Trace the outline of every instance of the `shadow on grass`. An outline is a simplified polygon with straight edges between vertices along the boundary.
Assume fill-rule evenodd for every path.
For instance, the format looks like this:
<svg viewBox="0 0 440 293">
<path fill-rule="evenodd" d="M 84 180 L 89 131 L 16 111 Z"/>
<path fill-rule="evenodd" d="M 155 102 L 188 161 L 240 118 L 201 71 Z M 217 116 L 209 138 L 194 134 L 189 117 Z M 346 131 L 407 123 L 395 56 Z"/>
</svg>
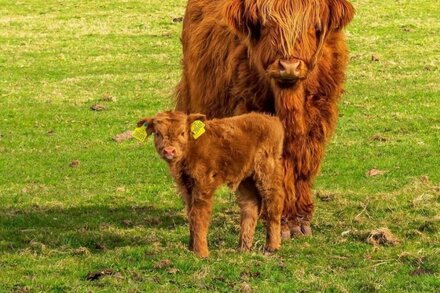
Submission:
<svg viewBox="0 0 440 293">
<path fill-rule="evenodd" d="M 12 252 L 31 247 L 36 243 L 48 248 L 71 248 L 86 247 L 92 250 L 110 249 L 130 245 L 146 245 L 162 240 L 159 235 L 186 225 L 186 221 L 181 210 L 175 209 L 165 209 L 152 206 L 129 206 L 111 207 L 101 205 L 82 207 L 41 209 L 35 208 L 12 210 L 0 209 L 0 252 Z"/>
</svg>

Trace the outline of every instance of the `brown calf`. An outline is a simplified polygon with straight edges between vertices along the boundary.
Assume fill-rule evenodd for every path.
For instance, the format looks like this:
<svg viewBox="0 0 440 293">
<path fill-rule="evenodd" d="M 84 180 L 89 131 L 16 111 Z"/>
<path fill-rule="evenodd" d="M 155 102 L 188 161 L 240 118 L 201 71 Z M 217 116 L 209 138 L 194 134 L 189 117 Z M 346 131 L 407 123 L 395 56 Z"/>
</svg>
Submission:
<svg viewBox="0 0 440 293">
<path fill-rule="evenodd" d="M 154 133 L 155 146 L 158 153 L 169 165 L 171 174 L 176 182 L 186 204 L 190 229 L 190 239 L 189 248 L 202 257 L 208 257 L 207 235 L 212 206 L 212 197 L 215 190 L 222 184 L 226 184 L 233 190 L 246 186 L 239 194 L 238 201 L 241 211 L 241 229 L 239 243 L 241 250 L 251 250 L 257 219 L 263 206 L 266 219 L 267 238 L 266 243 L 266 251 L 276 251 L 280 246 L 280 224 L 284 200 L 282 154 L 283 141 L 284 137 L 283 126 L 277 117 L 254 113 L 223 119 L 206 120 L 205 115 L 201 114 L 195 114 L 187 115 L 181 112 L 168 112 L 158 113 L 154 118 L 146 118 L 138 122 L 138 126 L 147 124 L 147 133 Z M 191 130 L 194 121 L 203 122 L 205 132 L 201 131 L 195 135 Z M 249 182 L 255 182 L 256 192 L 249 192 Z"/>
</svg>

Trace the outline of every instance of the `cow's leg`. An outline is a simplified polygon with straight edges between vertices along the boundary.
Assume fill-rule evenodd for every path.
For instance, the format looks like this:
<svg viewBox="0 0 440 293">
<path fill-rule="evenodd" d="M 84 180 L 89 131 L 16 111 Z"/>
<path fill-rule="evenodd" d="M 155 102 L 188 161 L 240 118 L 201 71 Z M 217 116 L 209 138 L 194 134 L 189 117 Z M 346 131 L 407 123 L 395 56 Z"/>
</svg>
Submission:
<svg viewBox="0 0 440 293">
<path fill-rule="evenodd" d="M 190 103 L 188 84 L 187 85 L 185 74 L 183 74 L 179 83 L 175 88 L 176 104 L 175 110 L 184 112 L 189 114 L 191 109 L 190 108 Z"/>
<path fill-rule="evenodd" d="M 241 182 L 237 190 L 238 196 L 238 203 L 240 207 L 241 217 L 241 226 L 239 240 L 239 249 L 243 251 L 249 251 L 252 247 L 255 230 L 260 212 L 262 201 L 261 203 L 261 198 L 255 186 L 255 183 L 252 179 L 248 178 Z"/>
<path fill-rule="evenodd" d="M 201 190 L 197 187 L 192 190 L 191 207 L 188 211 L 188 216 L 190 224 L 190 228 L 192 233 L 192 240 L 191 238 L 193 251 L 200 257 L 208 257 L 209 254 L 207 237 L 209 225 L 212 209 L 212 197 L 214 190 Z"/>
<path fill-rule="evenodd" d="M 311 194 L 312 176 L 307 176 L 301 175 L 300 170 L 298 170 L 299 163 L 295 161 L 295 157 L 287 154 L 284 158 L 284 184 L 286 192 L 286 199 L 283 214 L 283 223 L 288 223 L 288 230 L 290 233 L 291 237 L 295 237 L 312 234 L 310 224 L 313 214 L 314 207 Z"/>
<path fill-rule="evenodd" d="M 311 189 L 312 185 L 310 177 L 300 177 L 295 179 L 295 184 L 296 199 L 294 212 L 290 221 L 289 225 L 292 236 L 299 236 L 303 235 L 312 236 L 312 230 L 310 224 L 313 216 L 314 206 L 312 198 L 312 193 Z"/>
</svg>

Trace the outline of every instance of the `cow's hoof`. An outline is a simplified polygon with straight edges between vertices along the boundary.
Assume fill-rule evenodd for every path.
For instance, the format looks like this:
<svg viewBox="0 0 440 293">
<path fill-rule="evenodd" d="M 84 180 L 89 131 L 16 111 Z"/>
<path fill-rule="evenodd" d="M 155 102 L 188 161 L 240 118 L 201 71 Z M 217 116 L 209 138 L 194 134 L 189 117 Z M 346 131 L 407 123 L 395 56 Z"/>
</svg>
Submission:
<svg viewBox="0 0 440 293">
<path fill-rule="evenodd" d="M 297 238 L 298 237 L 303 236 L 303 233 L 300 225 L 291 225 L 290 228 L 291 237 L 293 238 Z"/>
<path fill-rule="evenodd" d="M 281 232 L 281 239 L 284 240 L 289 240 L 291 237 L 291 233 L 289 228 L 287 227 L 284 228 L 284 226 Z"/>
<path fill-rule="evenodd" d="M 301 226 L 301 231 L 304 236 L 308 236 L 311 237 L 312 235 L 312 230 L 310 224 L 311 223 L 302 223 Z"/>
</svg>

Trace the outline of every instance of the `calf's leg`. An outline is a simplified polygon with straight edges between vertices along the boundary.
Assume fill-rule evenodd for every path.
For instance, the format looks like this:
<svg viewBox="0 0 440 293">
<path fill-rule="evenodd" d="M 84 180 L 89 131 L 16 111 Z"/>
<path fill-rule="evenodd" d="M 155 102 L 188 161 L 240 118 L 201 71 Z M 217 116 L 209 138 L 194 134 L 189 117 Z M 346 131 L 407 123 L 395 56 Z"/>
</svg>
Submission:
<svg viewBox="0 0 440 293">
<path fill-rule="evenodd" d="M 204 258 L 209 256 L 208 244 L 207 237 L 209 225 L 212 209 L 212 197 L 214 190 L 201 190 L 198 188 L 194 188 L 192 192 L 191 205 L 190 209 L 188 209 L 188 214 L 190 230 L 190 240 L 192 243 L 188 246 L 200 257 Z"/>
<path fill-rule="evenodd" d="M 281 244 L 281 218 L 283 210 L 284 202 L 283 175 L 283 171 L 281 163 L 277 160 L 268 158 L 263 165 L 259 167 L 256 173 L 256 185 L 263 199 L 264 203 L 266 218 L 266 229 L 267 233 L 265 250 L 271 252 L 278 250 Z"/>
<path fill-rule="evenodd" d="M 239 249 L 243 251 L 247 251 L 251 250 L 256 226 L 260 212 L 261 206 L 261 199 L 255 186 L 255 182 L 251 178 L 247 178 L 241 182 L 237 190 L 238 194 L 238 203 L 240 207 L 241 217 L 241 227 L 239 239 Z"/>
</svg>

